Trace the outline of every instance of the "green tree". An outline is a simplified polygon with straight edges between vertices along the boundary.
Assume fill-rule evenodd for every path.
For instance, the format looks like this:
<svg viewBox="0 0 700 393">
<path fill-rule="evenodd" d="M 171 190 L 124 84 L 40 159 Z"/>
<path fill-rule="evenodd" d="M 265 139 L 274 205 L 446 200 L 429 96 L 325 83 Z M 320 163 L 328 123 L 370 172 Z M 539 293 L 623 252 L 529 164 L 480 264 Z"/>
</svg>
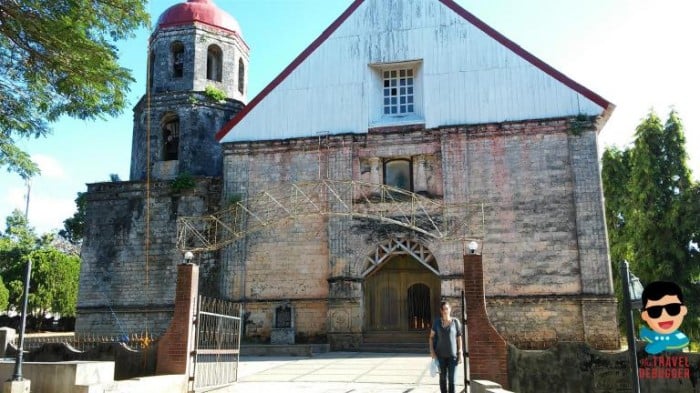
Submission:
<svg viewBox="0 0 700 393">
<path fill-rule="evenodd" d="M 602 158 L 602 181 L 605 192 L 605 205 L 606 221 L 610 246 L 611 261 L 621 261 L 631 259 L 631 252 L 627 238 L 627 234 L 630 206 L 627 202 L 628 192 L 627 184 L 629 183 L 631 169 L 630 164 L 630 151 L 613 147 L 605 149 Z"/>
<path fill-rule="evenodd" d="M 7 284 L 8 305 L 20 308 L 21 304 L 27 263 L 31 258 L 33 265 L 29 301 L 32 309 L 39 310 L 43 313 L 51 311 L 67 316 L 75 316 L 79 270 L 79 257 L 75 255 L 68 255 L 62 252 L 52 245 L 52 235 L 37 236 L 33 228 L 29 226 L 24 216 L 19 211 L 15 211 L 6 219 L 7 227 L 4 233 L 0 233 L 0 275 Z M 2 298 L 2 288 L 0 288 L 0 301 Z"/>
<path fill-rule="evenodd" d="M 30 302 L 32 309 L 39 309 L 43 315 L 47 312 L 59 313 L 63 316 L 75 316 L 76 312 L 80 263 L 78 256 L 65 255 L 52 247 L 33 251 L 30 256 L 33 264 L 31 281 Z"/>
<path fill-rule="evenodd" d="M 613 147 L 605 149 L 602 158 L 602 181 L 605 194 L 605 215 L 609 241 L 610 257 L 613 263 L 612 267 L 615 293 L 618 299 L 623 299 L 621 288 L 621 281 L 619 273 L 619 262 L 626 260 L 631 260 L 631 250 L 627 232 L 630 227 L 627 223 L 630 211 L 627 201 L 628 195 L 628 184 L 630 177 L 630 151 Z M 623 314 L 624 310 L 622 301 L 618 301 L 618 321 L 620 329 L 624 327 L 624 321 Z"/>
<path fill-rule="evenodd" d="M 9 291 L 5 285 L 3 280 L 1 276 L 0 277 L 0 310 L 6 310 L 8 309 L 9 301 Z"/>
<path fill-rule="evenodd" d="M 64 220 L 64 229 L 59 231 L 59 235 L 63 237 L 71 243 L 74 244 L 78 244 L 82 241 L 84 234 L 85 216 L 85 212 L 87 204 L 87 192 L 78 192 L 77 197 L 75 200 L 77 210 L 72 217 Z"/>
<path fill-rule="evenodd" d="M 132 36 L 139 27 L 148 27 L 149 19 L 144 0 L 103 0 L 99 1 L 79 0 L 24 0 L 20 1 L 0 1 L 0 165 L 26 179 L 38 173 L 38 168 L 31 160 L 28 154 L 17 147 L 16 142 L 19 138 L 41 137 L 49 134 L 49 123 L 65 115 L 81 119 L 92 119 L 106 115 L 118 115 L 126 105 L 126 95 L 133 79 L 129 70 L 119 66 L 115 42 Z"/>
<path fill-rule="evenodd" d="M 671 112 L 665 126 L 656 114 L 652 113 L 638 127 L 635 136 L 635 143 L 630 156 L 631 166 L 631 173 L 629 185 L 631 211 L 629 221 L 631 227 L 630 240 L 635 268 L 640 278 L 645 282 L 662 279 L 672 280 L 687 289 L 690 277 L 688 261 L 689 253 L 688 247 L 691 237 L 683 223 L 688 206 L 684 202 L 691 183 L 684 143 L 683 129 L 680 120 L 675 112 Z"/>
<path fill-rule="evenodd" d="M 33 250 L 42 245 L 42 239 L 36 235 L 33 228 L 29 226 L 25 217 L 19 210 L 15 210 L 6 219 L 6 228 L 4 233 L 0 233 L 0 273 L 9 285 L 10 291 L 10 301 L 12 305 L 16 294 L 13 290 L 12 286 L 12 282 L 16 280 L 22 281 L 23 273 L 26 262 L 26 258 Z"/>
<path fill-rule="evenodd" d="M 654 112 L 649 113 L 636 129 L 634 145 L 628 150 L 608 149 L 604 152 L 602 176 L 605 193 L 606 220 L 609 236 L 612 262 L 617 263 L 628 259 L 632 270 L 644 283 L 659 280 L 673 281 L 682 287 L 687 304 L 697 304 L 700 299 L 697 282 L 700 272 L 697 249 L 692 246 L 697 239 L 699 230 L 700 196 L 697 184 L 693 184 L 687 162 L 682 122 L 673 110 L 664 124 Z M 684 331 L 690 330 L 696 339 L 700 337 L 699 322 L 700 310 L 695 307 L 689 307 L 689 313 L 684 323 Z"/>
</svg>

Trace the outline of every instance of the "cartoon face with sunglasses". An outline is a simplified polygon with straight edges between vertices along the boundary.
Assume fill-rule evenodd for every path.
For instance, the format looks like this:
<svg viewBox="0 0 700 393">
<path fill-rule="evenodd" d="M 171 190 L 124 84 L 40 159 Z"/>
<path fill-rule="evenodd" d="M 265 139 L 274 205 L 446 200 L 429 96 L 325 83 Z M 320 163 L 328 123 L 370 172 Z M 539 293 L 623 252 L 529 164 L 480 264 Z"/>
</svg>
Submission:
<svg viewBox="0 0 700 393">
<path fill-rule="evenodd" d="M 641 316 L 650 328 L 642 327 L 639 338 L 647 342 L 645 349 L 647 353 L 655 355 L 664 351 L 677 352 L 688 346 L 689 340 L 685 334 L 678 330 L 687 312 L 687 308 L 683 303 L 683 296 L 680 287 L 673 282 L 655 281 L 645 287 L 642 296 L 643 306 Z"/>
</svg>

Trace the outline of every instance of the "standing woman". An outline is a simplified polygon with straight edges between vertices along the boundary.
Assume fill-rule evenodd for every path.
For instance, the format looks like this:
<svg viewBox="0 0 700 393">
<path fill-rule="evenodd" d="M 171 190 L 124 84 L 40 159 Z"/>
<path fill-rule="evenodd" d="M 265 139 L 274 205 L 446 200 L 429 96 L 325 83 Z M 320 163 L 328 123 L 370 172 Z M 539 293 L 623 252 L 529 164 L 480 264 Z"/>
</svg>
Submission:
<svg viewBox="0 0 700 393">
<path fill-rule="evenodd" d="M 437 358 L 439 363 L 440 373 L 439 380 L 441 393 L 448 393 L 448 384 L 449 386 L 449 393 L 455 393 L 455 373 L 457 364 L 462 363 L 462 331 L 461 326 L 458 320 L 450 316 L 451 308 L 447 302 L 443 301 L 440 305 L 440 318 L 435 320 L 431 329 L 429 339 L 429 345 L 432 358 Z"/>
</svg>

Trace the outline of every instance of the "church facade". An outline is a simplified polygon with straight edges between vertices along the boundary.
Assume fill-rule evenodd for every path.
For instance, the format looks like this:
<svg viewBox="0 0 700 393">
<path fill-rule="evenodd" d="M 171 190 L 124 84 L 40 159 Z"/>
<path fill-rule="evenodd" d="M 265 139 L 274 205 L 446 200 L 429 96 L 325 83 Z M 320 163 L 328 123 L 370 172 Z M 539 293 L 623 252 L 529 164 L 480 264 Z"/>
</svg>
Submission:
<svg viewBox="0 0 700 393">
<path fill-rule="evenodd" d="M 292 307 L 296 342 L 329 342 L 334 349 L 358 349 L 369 339 L 389 335 L 422 341 L 441 299 L 460 305 L 467 242 L 475 241 L 483 262 L 486 303 L 490 321 L 507 341 L 524 348 L 542 348 L 558 341 L 583 341 L 602 349 L 618 348 L 616 312 L 606 234 L 598 159 L 597 136 L 615 105 L 545 64 L 450 0 L 409 0 L 398 3 L 385 0 L 357 0 L 255 98 L 246 102 L 248 50 L 237 22 L 208 0 L 190 0 L 172 7 L 161 16 L 150 42 L 148 93 L 135 109 L 130 182 L 90 184 L 76 330 L 120 333 L 124 330 L 164 331 L 172 308 L 176 264 L 182 262 L 178 236 L 188 217 L 203 217 L 237 204 L 250 213 L 240 226 L 244 234 L 220 247 L 197 251 L 193 260 L 201 266 L 200 288 L 206 294 L 243 303 L 246 311 L 245 335 L 250 340 L 269 342 L 278 306 Z M 256 227 L 253 205 L 261 194 L 278 201 L 291 190 L 303 194 L 304 184 L 324 184 L 323 192 L 305 200 L 318 214 L 292 214 Z M 404 226 L 398 216 L 415 207 L 416 202 L 465 207 L 448 220 L 464 224 L 459 237 L 433 236 L 416 224 Z M 448 222 L 444 209 L 430 214 L 430 222 Z M 223 100 L 211 98 L 212 87 L 226 94 Z"/>
</svg>

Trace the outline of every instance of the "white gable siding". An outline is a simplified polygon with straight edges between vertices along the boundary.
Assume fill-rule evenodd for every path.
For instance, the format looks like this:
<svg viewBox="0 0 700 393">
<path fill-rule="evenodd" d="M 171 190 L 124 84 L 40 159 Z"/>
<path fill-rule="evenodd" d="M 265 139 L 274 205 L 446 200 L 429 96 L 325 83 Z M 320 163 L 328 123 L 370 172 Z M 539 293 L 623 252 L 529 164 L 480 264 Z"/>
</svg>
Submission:
<svg viewBox="0 0 700 393">
<path fill-rule="evenodd" d="M 321 133 L 365 133 L 374 124 L 376 108 L 369 108 L 381 103 L 371 64 L 420 60 L 422 71 L 422 107 L 418 110 L 423 120 L 413 123 L 424 123 L 429 128 L 446 125 L 483 123 L 566 116 L 579 114 L 598 115 L 605 109 L 527 61 L 436 0 L 367 0 L 325 41 L 254 108 L 223 138 L 221 142 L 280 139 L 317 135 Z"/>
</svg>

